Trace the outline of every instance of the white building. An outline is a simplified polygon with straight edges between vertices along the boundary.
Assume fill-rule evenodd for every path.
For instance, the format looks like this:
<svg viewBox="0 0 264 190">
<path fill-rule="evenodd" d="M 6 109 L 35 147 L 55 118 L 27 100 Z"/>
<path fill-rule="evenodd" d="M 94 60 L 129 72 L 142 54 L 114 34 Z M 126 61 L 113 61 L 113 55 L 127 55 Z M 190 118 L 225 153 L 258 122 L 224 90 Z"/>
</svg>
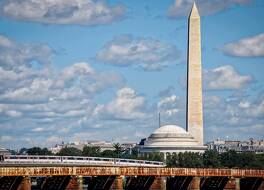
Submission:
<svg viewBox="0 0 264 190">
<path fill-rule="evenodd" d="M 180 127 L 176 125 L 165 125 L 155 130 L 148 138 L 144 143 L 144 145 L 140 147 L 140 153 L 144 154 L 147 153 L 155 152 L 170 153 L 177 152 L 175 153 L 184 152 L 203 152 L 208 148 L 205 146 L 199 145 L 198 141 L 193 138 L 187 131 Z"/>
<path fill-rule="evenodd" d="M 197 8 L 194 2 L 189 18 L 189 25 L 188 48 L 188 52 L 187 83 L 187 88 L 186 121 L 186 125 L 187 131 L 180 127 L 176 125 L 168 125 L 162 126 L 154 131 L 146 140 L 143 145 L 140 146 L 140 153 L 143 154 L 154 152 L 170 153 L 177 152 L 203 152 L 208 148 L 203 145 L 203 130 L 202 89 L 202 75 L 201 52 L 201 47 L 200 20 L 200 16 Z"/>
</svg>

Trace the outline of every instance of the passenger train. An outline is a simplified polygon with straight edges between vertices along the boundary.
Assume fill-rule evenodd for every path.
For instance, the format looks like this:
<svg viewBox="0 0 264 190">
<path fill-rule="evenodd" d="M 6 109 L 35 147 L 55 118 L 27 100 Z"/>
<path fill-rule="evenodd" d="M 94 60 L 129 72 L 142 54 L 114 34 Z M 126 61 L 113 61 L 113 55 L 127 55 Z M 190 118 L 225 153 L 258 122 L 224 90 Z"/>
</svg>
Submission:
<svg viewBox="0 0 264 190">
<path fill-rule="evenodd" d="M 98 165 L 102 166 L 133 166 L 152 167 L 163 167 L 165 166 L 163 162 L 155 161 L 137 160 L 133 159 L 113 158 L 92 157 L 70 156 L 44 156 L 24 155 L 3 155 L 1 159 L 1 164 L 30 164 L 34 165 L 41 164 L 54 164 L 75 165 L 89 165 L 94 166 Z"/>
</svg>

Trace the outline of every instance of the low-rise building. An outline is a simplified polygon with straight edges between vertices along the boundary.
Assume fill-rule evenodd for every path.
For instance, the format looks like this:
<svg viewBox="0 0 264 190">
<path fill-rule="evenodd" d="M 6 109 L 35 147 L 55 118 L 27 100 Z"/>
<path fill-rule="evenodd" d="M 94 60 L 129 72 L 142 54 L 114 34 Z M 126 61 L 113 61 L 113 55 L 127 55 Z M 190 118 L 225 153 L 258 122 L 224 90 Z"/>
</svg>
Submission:
<svg viewBox="0 0 264 190">
<path fill-rule="evenodd" d="M 233 150 L 237 152 L 249 152 L 264 153 L 264 140 L 256 140 L 252 138 L 251 137 L 248 141 L 230 140 L 222 140 L 218 139 L 214 141 L 210 142 L 209 142 L 206 144 L 209 150 L 215 150 L 220 153 L 226 152 L 230 150 Z"/>
</svg>

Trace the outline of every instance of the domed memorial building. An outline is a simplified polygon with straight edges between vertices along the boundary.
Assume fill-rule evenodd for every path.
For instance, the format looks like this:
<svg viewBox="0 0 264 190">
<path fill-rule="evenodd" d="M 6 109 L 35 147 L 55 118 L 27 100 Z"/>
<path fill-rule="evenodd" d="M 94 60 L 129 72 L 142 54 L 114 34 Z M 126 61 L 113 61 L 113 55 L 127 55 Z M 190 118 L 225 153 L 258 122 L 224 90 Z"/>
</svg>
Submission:
<svg viewBox="0 0 264 190">
<path fill-rule="evenodd" d="M 142 154 L 154 152 L 170 153 L 177 152 L 203 152 L 206 150 L 206 146 L 203 145 L 203 125 L 202 92 L 202 80 L 201 49 L 200 18 L 198 10 L 194 1 L 194 3 L 191 12 L 189 16 L 188 31 L 188 51 L 187 78 L 187 87 L 186 120 L 186 130 L 176 125 L 168 125 L 162 126 L 155 130 L 143 143 L 140 147 L 140 153 Z"/>
<path fill-rule="evenodd" d="M 177 153 L 182 152 L 203 152 L 206 148 L 205 146 L 199 145 L 198 141 L 193 138 L 187 131 L 180 127 L 176 125 L 164 125 L 153 132 L 144 143 L 144 144 L 141 148 L 140 152 L 143 153 L 159 152 L 166 153 L 173 153 L 173 152 Z"/>
</svg>

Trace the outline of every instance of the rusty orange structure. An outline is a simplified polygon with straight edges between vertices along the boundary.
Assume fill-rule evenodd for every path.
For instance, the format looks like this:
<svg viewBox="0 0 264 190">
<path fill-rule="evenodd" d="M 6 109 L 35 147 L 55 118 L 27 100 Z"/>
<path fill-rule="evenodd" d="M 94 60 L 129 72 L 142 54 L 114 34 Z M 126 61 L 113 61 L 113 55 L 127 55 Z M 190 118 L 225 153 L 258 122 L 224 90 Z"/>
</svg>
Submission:
<svg viewBox="0 0 264 190">
<path fill-rule="evenodd" d="M 82 167 L 69 166 L 65 167 L 0 167 L 0 176 L 59 176 L 63 175 L 78 176 L 106 176 L 104 175 L 123 176 L 192 176 L 203 177 L 218 176 L 237 177 L 241 178 L 246 177 L 264 177 L 264 170 L 240 169 L 217 169 L 195 168 L 154 168 L 132 167 Z"/>
<path fill-rule="evenodd" d="M 100 166 L 96 167 L 88 166 L 60 166 L 54 167 L 22 166 L 0 167 L 0 187 L 7 187 L 7 183 L 12 185 L 17 184 L 18 185 L 17 189 L 22 189 L 27 190 L 31 189 L 31 185 L 30 178 L 43 177 L 43 182 L 39 189 L 67 189 L 68 186 L 77 187 L 77 183 L 81 184 L 84 178 L 89 178 L 88 186 L 86 189 L 100 190 L 105 189 L 115 189 L 119 190 L 124 189 L 128 190 L 139 189 L 150 189 L 154 190 L 163 189 L 172 190 L 170 189 L 192 190 L 196 190 L 200 189 L 205 190 L 209 189 L 244 190 L 264 190 L 263 177 L 264 179 L 264 170 L 242 169 L 220 169 L 198 168 L 166 168 L 122 167 L 106 167 Z M 68 187 L 68 189 L 74 189 Z"/>
</svg>

